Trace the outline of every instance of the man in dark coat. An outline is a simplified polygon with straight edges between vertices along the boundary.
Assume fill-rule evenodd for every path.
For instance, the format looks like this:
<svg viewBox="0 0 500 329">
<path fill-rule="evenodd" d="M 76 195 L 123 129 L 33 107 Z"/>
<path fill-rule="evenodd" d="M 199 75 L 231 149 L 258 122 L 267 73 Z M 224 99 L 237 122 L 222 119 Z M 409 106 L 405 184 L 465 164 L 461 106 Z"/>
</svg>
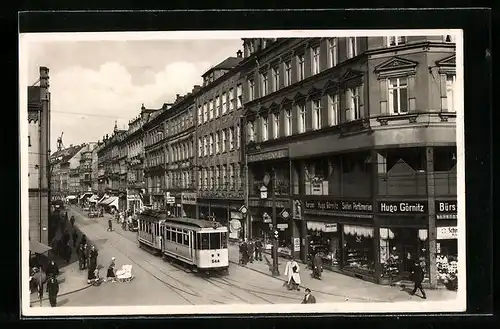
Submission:
<svg viewBox="0 0 500 329">
<path fill-rule="evenodd" d="M 51 307 L 56 307 L 57 305 L 57 295 L 59 291 L 59 284 L 57 279 L 55 276 L 51 276 L 48 281 L 47 284 L 47 288 L 49 296 L 49 300 Z"/>
<path fill-rule="evenodd" d="M 48 264 L 46 271 L 47 276 L 52 277 L 50 276 L 55 276 L 59 275 L 59 269 L 58 267 L 53 260 Z"/>
<path fill-rule="evenodd" d="M 422 282 L 424 278 L 424 266 L 426 265 L 422 262 L 416 261 L 412 269 L 411 276 L 414 283 L 414 288 L 412 292 L 411 291 L 411 295 L 415 295 L 415 294 L 418 288 L 422 294 L 422 298 L 426 299 L 426 294 L 422 286 Z"/>
<path fill-rule="evenodd" d="M 248 246 L 246 242 L 247 241 L 243 241 L 240 246 L 241 259 L 242 265 L 246 265 L 248 262 Z"/>
<path fill-rule="evenodd" d="M 302 304 L 315 303 L 316 303 L 316 301 L 315 297 L 311 294 L 311 290 L 308 288 L 306 288 L 305 293 L 304 299 L 302 300 Z"/>
<path fill-rule="evenodd" d="M 253 263 L 254 259 L 255 244 L 253 239 L 249 239 L 248 246 L 248 254 L 249 262 L 252 263 Z"/>
<path fill-rule="evenodd" d="M 263 260 L 262 256 L 262 252 L 263 244 L 261 239 L 257 239 L 255 242 L 255 259 L 259 261 L 261 261 Z"/>
<path fill-rule="evenodd" d="M 90 249 L 89 256 L 88 254 L 89 263 L 89 267 L 92 267 L 94 270 L 96 266 L 97 268 L 97 261 L 98 253 L 94 245 L 92 245 Z"/>
<path fill-rule="evenodd" d="M 85 269 L 85 256 L 84 245 L 80 244 L 77 249 L 77 254 L 79 262 L 79 269 L 81 270 Z"/>
</svg>

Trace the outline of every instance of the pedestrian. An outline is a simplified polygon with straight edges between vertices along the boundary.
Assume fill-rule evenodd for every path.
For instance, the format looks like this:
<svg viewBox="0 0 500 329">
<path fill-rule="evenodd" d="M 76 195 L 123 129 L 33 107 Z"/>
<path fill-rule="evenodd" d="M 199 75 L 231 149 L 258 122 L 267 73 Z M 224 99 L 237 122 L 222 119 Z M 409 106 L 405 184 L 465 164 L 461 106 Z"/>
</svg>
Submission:
<svg viewBox="0 0 500 329">
<path fill-rule="evenodd" d="M 86 243 L 83 245 L 82 246 L 83 264 L 83 269 L 86 269 L 88 266 L 88 247 Z"/>
<path fill-rule="evenodd" d="M 72 215 L 70 221 L 71 222 L 71 226 L 74 227 L 75 219 L 74 215 L 73 217 Z"/>
<path fill-rule="evenodd" d="M 73 229 L 72 236 L 73 248 L 76 248 L 78 236 L 76 229 Z"/>
<path fill-rule="evenodd" d="M 108 227 L 107 231 L 111 232 L 112 230 L 112 222 L 111 218 L 109 219 L 108 220 Z"/>
<path fill-rule="evenodd" d="M 33 279 L 34 279 L 36 283 L 39 300 L 40 306 L 42 306 L 43 295 L 44 289 L 44 284 L 46 280 L 46 275 L 41 268 L 34 268 L 34 272 Z"/>
<path fill-rule="evenodd" d="M 261 239 L 257 239 L 255 242 L 255 259 L 259 261 L 262 261 L 262 252 L 263 244 Z"/>
<path fill-rule="evenodd" d="M 98 268 L 96 267 L 94 268 L 89 264 L 88 268 L 87 266 L 88 274 L 88 281 L 87 279 L 88 284 L 92 284 L 96 277 L 95 270 Z"/>
<path fill-rule="evenodd" d="M 97 267 L 97 262 L 98 252 L 93 244 L 90 248 L 89 255 L 89 264 L 91 264 L 90 266 L 94 267 L 93 268 Z"/>
<path fill-rule="evenodd" d="M 48 265 L 46 271 L 47 276 L 58 276 L 59 274 L 59 269 L 54 260 L 52 260 Z"/>
<path fill-rule="evenodd" d="M 115 257 L 112 257 L 111 261 L 108 267 L 107 272 L 106 278 L 105 282 L 109 279 L 111 278 L 113 283 L 116 282 L 115 269 Z"/>
<path fill-rule="evenodd" d="M 248 248 L 248 254 L 249 262 L 252 263 L 253 263 L 254 259 L 255 244 L 253 239 L 251 238 L 249 239 Z"/>
<path fill-rule="evenodd" d="M 68 241 L 64 248 L 64 254 L 66 263 L 69 264 L 71 260 L 72 253 L 72 249 L 70 245 L 69 241 Z"/>
<path fill-rule="evenodd" d="M 47 288 L 49 296 L 49 300 L 51 307 L 56 307 L 57 305 L 57 295 L 59 291 L 59 284 L 57 279 L 55 276 L 51 276 L 48 281 L 47 284 Z"/>
<path fill-rule="evenodd" d="M 80 244 L 77 249 L 77 253 L 79 264 L 79 269 L 81 270 L 85 269 L 85 258 L 84 245 Z"/>
<path fill-rule="evenodd" d="M 288 276 L 288 280 L 287 284 L 288 290 L 295 290 L 299 291 L 300 290 L 299 285 L 301 284 L 300 273 L 299 274 L 300 268 L 298 264 L 295 260 L 293 256 L 290 259 L 286 264 L 284 275 Z"/>
<path fill-rule="evenodd" d="M 310 303 L 312 304 L 316 303 L 316 301 L 315 297 L 311 294 L 311 290 L 308 288 L 306 288 L 305 291 L 305 295 L 303 301 L 302 299 L 302 304 L 306 304 Z"/>
<path fill-rule="evenodd" d="M 414 283 L 414 288 L 412 292 L 411 291 L 411 295 L 415 295 L 415 294 L 418 288 L 419 289 L 422 295 L 422 299 L 426 299 L 426 294 L 422 286 L 422 282 L 424 277 L 424 274 L 425 262 L 421 261 L 416 261 L 413 266 L 411 274 L 412 280 Z"/>
<path fill-rule="evenodd" d="M 246 241 L 244 240 L 241 244 L 240 246 L 241 260 L 242 265 L 245 266 L 248 262 L 248 246 Z"/>
</svg>

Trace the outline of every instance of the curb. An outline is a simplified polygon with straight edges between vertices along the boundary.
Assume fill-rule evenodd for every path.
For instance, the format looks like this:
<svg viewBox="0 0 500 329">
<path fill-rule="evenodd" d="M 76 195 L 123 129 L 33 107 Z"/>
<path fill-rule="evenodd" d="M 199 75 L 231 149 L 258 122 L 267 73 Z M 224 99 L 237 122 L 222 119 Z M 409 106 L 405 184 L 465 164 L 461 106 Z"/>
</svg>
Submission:
<svg viewBox="0 0 500 329">
<path fill-rule="evenodd" d="M 58 298 L 64 296 L 78 292 L 82 291 L 93 286 L 94 285 L 89 284 L 81 288 L 79 288 L 69 291 L 57 295 Z M 38 299 L 32 302 L 30 298 L 30 305 L 35 303 L 39 303 L 41 301 Z M 42 299 L 42 303 L 43 301 L 47 301 L 50 299 L 47 297 L 45 297 Z"/>
</svg>

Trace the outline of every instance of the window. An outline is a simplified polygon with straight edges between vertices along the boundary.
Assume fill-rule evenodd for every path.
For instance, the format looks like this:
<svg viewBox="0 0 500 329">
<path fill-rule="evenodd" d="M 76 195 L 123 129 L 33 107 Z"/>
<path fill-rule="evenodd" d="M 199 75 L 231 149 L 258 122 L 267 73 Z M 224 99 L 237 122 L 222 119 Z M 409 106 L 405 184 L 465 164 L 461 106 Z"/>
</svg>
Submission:
<svg viewBox="0 0 500 329">
<path fill-rule="evenodd" d="M 230 189 L 234 189 L 235 185 L 234 169 L 234 165 L 232 162 L 229 166 L 229 179 Z"/>
<path fill-rule="evenodd" d="M 250 121 L 247 123 L 247 127 L 248 141 L 254 141 L 255 139 L 255 133 L 254 122 L 252 121 Z"/>
<path fill-rule="evenodd" d="M 28 138 L 28 147 L 31 147 L 31 140 L 29 135 Z"/>
<path fill-rule="evenodd" d="M 240 143 L 241 137 L 240 128 L 239 124 L 235 126 L 236 134 L 236 148 L 239 149 L 240 147 Z"/>
<path fill-rule="evenodd" d="M 262 117 L 262 132 L 261 137 L 262 135 L 262 141 L 267 141 L 268 139 L 268 117 Z"/>
<path fill-rule="evenodd" d="M 305 60 L 304 55 L 299 55 L 297 56 L 298 66 L 298 81 L 300 81 L 304 79 L 305 77 Z"/>
<path fill-rule="evenodd" d="M 287 109 L 286 111 L 285 109 L 285 134 L 286 136 L 290 136 L 292 133 L 292 113 L 291 109 Z"/>
<path fill-rule="evenodd" d="M 213 134 L 210 134 L 209 137 L 209 154 L 212 155 L 213 155 L 214 147 L 214 141 Z"/>
<path fill-rule="evenodd" d="M 243 100 L 242 91 L 242 86 L 243 85 L 239 84 L 237 86 L 237 101 L 236 108 L 239 109 L 242 107 Z M 231 97 L 233 97 L 233 89 L 231 89 Z M 253 86 L 252 89 L 252 98 L 249 100 L 253 99 Z M 253 85 L 253 80 L 252 82 L 252 87 Z"/>
<path fill-rule="evenodd" d="M 354 57 L 357 56 L 357 38 L 355 37 L 348 37 L 347 40 L 347 58 L 349 59 Z"/>
<path fill-rule="evenodd" d="M 210 167 L 209 170 L 209 188 L 213 188 L 214 187 L 215 179 L 214 170 L 215 172 L 214 167 Z"/>
<path fill-rule="evenodd" d="M 206 189 L 208 189 L 208 171 L 205 167 L 203 170 L 204 183 L 203 187 Z"/>
<path fill-rule="evenodd" d="M 227 112 L 227 96 L 225 92 L 223 93 L 222 94 L 222 115 L 226 114 Z"/>
<path fill-rule="evenodd" d="M 268 91 L 268 76 L 267 72 L 263 72 L 265 73 L 261 73 L 261 97 L 266 96 Z"/>
<path fill-rule="evenodd" d="M 314 75 L 320 73 L 320 48 L 319 46 L 317 47 L 312 48 L 312 75 Z"/>
<path fill-rule="evenodd" d="M 331 38 L 329 39 L 328 40 L 328 63 L 329 67 L 333 67 L 337 65 L 338 63 L 338 57 L 337 38 Z"/>
<path fill-rule="evenodd" d="M 215 101 L 215 116 L 216 118 L 220 116 L 221 111 L 220 110 L 220 97 L 218 96 L 216 96 Z"/>
<path fill-rule="evenodd" d="M 301 105 L 297 105 L 298 113 L 298 133 L 304 133 L 306 130 L 306 118 L 305 105 L 303 104 Z"/>
<path fill-rule="evenodd" d="M 220 150 L 220 140 L 219 133 L 221 132 L 216 132 L 215 135 L 215 150 L 216 154 L 219 154 Z"/>
<path fill-rule="evenodd" d="M 291 73 L 291 62 L 289 61 L 285 62 L 284 63 L 284 80 L 285 86 L 288 86 L 292 84 Z"/>
<path fill-rule="evenodd" d="M 347 95 L 348 106 L 347 113 L 346 117 L 348 121 L 357 120 L 360 118 L 360 104 L 359 91 L 359 87 L 354 87 L 356 88 L 349 88 L 346 93 Z"/>
<path fill-rule="evenodd" d="M 249 79 L 248 82 L 249 95 L 248 96 L 250 101 L 254 100 L 255 96 L 255 88 L 253 79 Z"/>
<path fill-rule="evenodd" d="M 218 188 L 220 183 L 220 168 L 221 167 L 217 166 L 215 168 L 215 188 Z"/>
<path fill-rule="evenodd" d="M 391 111 L 391 114 L 403 114 L 408 112 L 408 103 L 407 82 L 407 78 L 394 78 L 389 80 L 389 84 L 388 88 L 389 92 L 388 99 L 389 110 Z"/>
<path fill-rule="evenodd" d="M 231 127 L 228 129 L 229 133 L 229 150 L 233 150 L 234 148 L 234 132 L 232 127 Z"/>
<path fill-rule="evenodd" d="M 334 94 L 332 95 L 328 95 L 328 104 L 329 112 L 328 110 L 329 116 L 329 125 L 332 126 L 338 125 L 339 119 L 338 107 L 339 105 L 339 99 L 338 94 Z"/>
<path fill-rule="evenodd" d="M 213 104 L 214 106 L 213 100 L 209 100 L 208 104 L 209 108 L 209 120 L 212 120 L 214 117 L 214 113 Z"/>
<path fill-rule="evenodd" d="M 387 38 L 387 46 L 390 47 L 395 46 L 402 45 L 406 43 L 406 37 L 404 36 L 390 36 L 388 37 Z"/>
<path fill-rule="evenodd" d="M 314 100 L 312 101 L 312 105 L 313 123 L 312 128 L 315 130 L 321 129 L 321 104 L 320 100 Z"/>
<path fill-rule="evenodd" d="M 221 168 L 222 168 L 221 175 L 221 187 L 224 188 L 225 188 L 226 180 L 226 165 L 222 165 Z"/>
<path fill-rule="evenodd" d="M 229 91 L 229 111 L 233 111 L 234 109 L 234 90 L 232 87 Z M 239 88 L 241 88 L 241 85 L 239 85 Z"/>
<path fill-rule="evenodd" d="M 201 105 L 199 106 L 198 107 L 198 123 L 200 126 L 203 122 L 203 110 Z"/>
<path fill-rule="evenodd" d="M 450 112 L 456 112 L 455 103 L 455 93 L 456 79 L 456 75 L 450 75 L 447 75 L 446 87 L 447 105 L 447 110 Z"/>
<path fill-rule="evenodd" d="M 198 233 L 197 235 L 198 239 L 198 243 L 197 244 L 201 250 L 205 250 L 209 249 L 209 233 Z"/>
<path fill-rule="evenodd" d="M 273 138 L 276 139 L 279 137 L 279 133 L 280 125 L 279 126 L 280 120 L 279 113 L 274 113 L 273 116 Z"/>
<path fill-rule="evenodd" d="M 279 69 L 280 68 L 276 67 L 272 69 L 273 75 L 273 91 L 277 91 L 279 88 L 279 83 L 280 85 L 279 78 L 280 78 L 279 73 Z"/>
<path fill-rule="evenodd" d="M 208 154 L 208 146 L 207 137 L 205 137 L 207 136 L 203 137 L 203 156 L 207 156 Z"/>
<path fill-rule="evenodd" d="M 226 129 L 223 129 L 222 132 L 222 150 L 220 151 L 225 152 L 226 150 L 226 146 L 227 134 Z"/>
</svg>

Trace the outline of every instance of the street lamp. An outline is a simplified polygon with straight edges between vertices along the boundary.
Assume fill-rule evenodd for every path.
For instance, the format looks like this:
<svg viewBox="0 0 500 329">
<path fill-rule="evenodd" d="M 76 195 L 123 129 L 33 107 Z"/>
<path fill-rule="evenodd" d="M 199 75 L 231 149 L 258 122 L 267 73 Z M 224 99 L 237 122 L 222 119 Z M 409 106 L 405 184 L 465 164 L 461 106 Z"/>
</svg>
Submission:
<svg viewBox="0 0 500 329">
<path fill-rule="evenodd" d="M 271 184 L 271 192 L 272 214 L 272 227 L 273 233 L 272 254 L 273 261 L 272 268 L 272 276 L 279 276 L 278 259 L 278 243 L 279 233 L 277 229 L 277 222 L 276 199 L 276 192 L 275 188 L 276 182 L 276 172 L 274 166 L 271 171 L 271 178 L 267 173 L 264 177 L 263 181 L 265 185 Z M 261 189 L 261 198 L 267 198 L 266 192 Z"/>
</svg>

